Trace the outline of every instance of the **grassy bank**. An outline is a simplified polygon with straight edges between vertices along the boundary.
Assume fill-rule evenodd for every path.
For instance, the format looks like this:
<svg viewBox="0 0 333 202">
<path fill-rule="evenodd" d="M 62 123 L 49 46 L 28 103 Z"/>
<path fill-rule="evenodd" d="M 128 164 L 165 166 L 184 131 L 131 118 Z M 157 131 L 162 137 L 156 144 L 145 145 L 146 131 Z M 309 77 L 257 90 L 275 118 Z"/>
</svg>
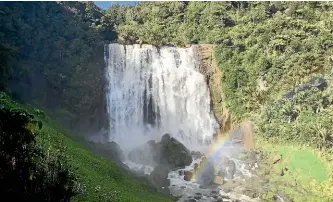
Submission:
<svg viewBox="0 0 333 202">
<path fill-rule="evenodd" d="M 157 194 L 141 181 L 129 173 L 118 168 L 113 162 L 98 156 L 90 152 L 83 146 L 73 141 L 65 130 L 51 123 L 47 116 L 43 121 L 43 128 L 39 132 L 38 130 L 37 140 L 45 150 L 54 150 L 59 148 L 65 146 L 65 151 L 70 165 L 79 178 L 80 187 L 82 192 L 73 198 L 73 201 L 104 201 L 127 202 L 131 201 L 136 202 L 158 202 L 171 201 L 171 199 Z M 8 108 L 11 110 L 26 111 L 33 114 L 38 110 L 32 108 L 28 108 L 12 101 L 10 98 L 3 94 L 0 94 L 0 106 Z"/>
<path fill-rule="evenodd" d="M 273 142 L 265 140 L 259 137 L 256 137 L 256 147 L 264 152 L 264 158 L 260 167 L 261 174 L 267 179 L 269 179 L 269 191 L 262 196 L 262 198 L 271 201 L 274 193 L 282 192 L 293 198 L 295 202 L 300 201 L 310 201 L 308 202 L 317 201 L 333 201 L 333 187 L 331 186 L 333 183 L 333 168 L 332 164 L 333 154 L 328 151 L 321 151 L 308 146 L 295 145 L 290 143 L 277 141 Z"/>
</svg>

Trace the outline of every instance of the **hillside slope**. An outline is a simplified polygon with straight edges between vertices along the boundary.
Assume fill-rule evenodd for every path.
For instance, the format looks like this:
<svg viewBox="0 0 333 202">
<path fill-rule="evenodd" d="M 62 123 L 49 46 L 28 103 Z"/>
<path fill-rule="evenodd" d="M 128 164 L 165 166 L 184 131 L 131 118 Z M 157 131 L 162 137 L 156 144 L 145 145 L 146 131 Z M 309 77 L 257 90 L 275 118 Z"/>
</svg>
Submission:
<svg viewBox="0 0 333 202">
<path fill-rule="evenodd" d="M 89 151 L 83 146 L 77 143 L 70 138 L 68 133 L 63 129 L 51 123 L 52 121 L 46 118 L 43 122 L 43 126 L 41 131 L 38 130 L 37 139 L 44 149 L 51 149 L 52 150 L 65 147 L 65 152 L 69 162 L 74 172 L 78 175 L 79 179 L 81 193 L 73 198 L 73 201 L 97 201 L 95 202 L 103 201 L 108 202 L 113 201 L 118 202 L 122 201 L 123 202 L 131 201 L 136 202 L 164 202 L 171 201 L 171 199 L 160 195 L 156 193 L 144 183 L 144 181 L 137 178 L 132 174 L 123 170 L 122 170 L 111 161 L 96 155 Z M 13 101 L 7 96 L 1 92 L 0 97 L 0 106 L 3 107 L 9 108 L 10 110 L 27 111 L 32 114 L 36 110 L 32 108 L 27 108 Z"/>
</svg>

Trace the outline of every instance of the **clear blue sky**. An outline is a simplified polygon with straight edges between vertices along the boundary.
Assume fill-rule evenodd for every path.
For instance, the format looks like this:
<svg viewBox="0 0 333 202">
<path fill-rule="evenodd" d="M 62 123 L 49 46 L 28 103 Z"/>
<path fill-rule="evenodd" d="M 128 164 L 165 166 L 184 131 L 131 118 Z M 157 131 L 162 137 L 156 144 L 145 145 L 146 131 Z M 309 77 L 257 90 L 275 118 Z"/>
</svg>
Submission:
<svg viewBox="0 0 333 202">
<path fill-rule="evenodd" d="M 118 3 L 120 5 L 134 5 L 139 3 L 139 1 L 94 1 L 94 3 L 98 6 L 103 9 L 107 9 L 113 4 Z"/>
</svg>

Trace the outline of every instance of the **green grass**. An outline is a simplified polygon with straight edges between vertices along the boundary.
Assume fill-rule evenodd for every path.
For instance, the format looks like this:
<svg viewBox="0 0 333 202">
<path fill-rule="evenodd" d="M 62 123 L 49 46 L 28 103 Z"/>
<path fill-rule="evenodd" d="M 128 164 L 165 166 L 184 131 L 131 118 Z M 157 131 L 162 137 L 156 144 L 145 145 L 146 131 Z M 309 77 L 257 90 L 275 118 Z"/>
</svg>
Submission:
<svg viewBox="0 0 333 202">
<path fill-rule="evenodd" d="M 283 155 L 282 164 L 285 166 L 295 175 L 299 176 L 305 180 L 315 180 L 319 182 L 325 182 L 328 178 L 328 173 L 327 166 L 324 161 L 317 156 L 313 151 L 305 149 L 300 149 L 296 147 L 286 146 L 280 146 L 271 150 L 274 152 L 279 151 L 277 152 Z M 280 163 L 275 165 L 281 165 Z"/>
<path fill-rule="evenodd" d="M 137 178 L 132 174 L 119 168 L 111 161 L 97 155 L 91 152 L 86 148 L 72 139 L 67 131 L 51 122 L 49 118 L 46 117 L 43 122 L 43 126 L 42 130 L 38 132 L 37 140 L 47 149 L 57 149 L 58 146 L 65 146 L 69 162 L 73 169 L 73 171 L 77 173 L 83 192 L 73 198 L 73 201 L 88 202 L 98 202 L 102 201 L 113 202 L 165 202 L 172 201 L 171 198 L 163 196 L 155 192 L 152 188 L 147 185 L 146 180 Z M 13 101 L 4 94 L 0 93 L 0 107 L 6 107 L 15 110 L 21 110 L 28 111 L 31 113 L 36 113 L 35 109 L 26 107 Z M 50 121 L 45 121 L 49 119 Z"/>
<path fill-rule="evenodd" d="M 257 141 L 256 145 L 259 145 L 259 148 L 265 152 L 265 158 L 262 163 L 262 173 L 266 170 L 271 171 L 265 177 L 270 180 L 270 191 L 275 192 L 282 192 L 292 197 L 296 201 L 321 201 L 321 202 L 333 200 L 332 189 L 331 185 L 333 180 L 332 174 L 333 170 L 329 160 L 332 156 L 328 153 L 324 153 L 309 147 L 298 146 L 285 143 L 278 143 L 276 142 L 273 144 L 257 137 Z M 281 160 L 275 164 L 271 163 L 275 156 L 279 156 L 282 155 Z M 284 171 L 283 176 L 280 175 L 283 169 Z"/>
<path fill-rule="evenodd" d="M 51 126 L 47 124 L 45 124 L 41 134 L 46 137 L 53 143 L 57 142 L 58 143 L 67 146 L 67 153 L 70 163 L 76 170 L 79 175 L 81 184 L 85 187 L 85 191 L 81 194 L 75 197 L 73 201 L 110 201 L 109 198 L 112 198 L 112 201 L 119 201 L 148 202 L 171 201 L 171 199 L 157 194 L 151 193 L 148 186 L 141 183 L 131 174 L 118 168 L 113 162 L 98 156 L 92 153 L 85 148 Z"/>
</svg>

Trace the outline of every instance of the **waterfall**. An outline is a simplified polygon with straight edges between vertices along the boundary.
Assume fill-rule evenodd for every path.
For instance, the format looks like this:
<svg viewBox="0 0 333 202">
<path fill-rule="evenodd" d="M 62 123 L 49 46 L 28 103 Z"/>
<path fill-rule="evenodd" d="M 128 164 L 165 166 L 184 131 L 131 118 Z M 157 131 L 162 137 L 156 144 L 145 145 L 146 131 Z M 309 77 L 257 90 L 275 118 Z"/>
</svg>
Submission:
<svg viewBox="0 0 333 202">
<path fill-rule="evenodd" d="M 210 109 L 210 100 L 209 91 L 204 77 L 198 70 L 199 61 L 194 47 L 186 48 L 163 47 L 159 49 L 150 45 L 130 45 L 110 44 L 105 47 L 105 59 L 107 67 L 107 106 L 110 124 L 109 141 L 115 141 L 120 144 L 123 149 L 130 149 L 152 139 L 160 141 L 162 135 L 168 133 L 176 138 L 186 146 L 191 149 L 195 149 L 206 144 L 210 143 L 212 136 L 216 132 L 218 125 Z"/>
</svg>

